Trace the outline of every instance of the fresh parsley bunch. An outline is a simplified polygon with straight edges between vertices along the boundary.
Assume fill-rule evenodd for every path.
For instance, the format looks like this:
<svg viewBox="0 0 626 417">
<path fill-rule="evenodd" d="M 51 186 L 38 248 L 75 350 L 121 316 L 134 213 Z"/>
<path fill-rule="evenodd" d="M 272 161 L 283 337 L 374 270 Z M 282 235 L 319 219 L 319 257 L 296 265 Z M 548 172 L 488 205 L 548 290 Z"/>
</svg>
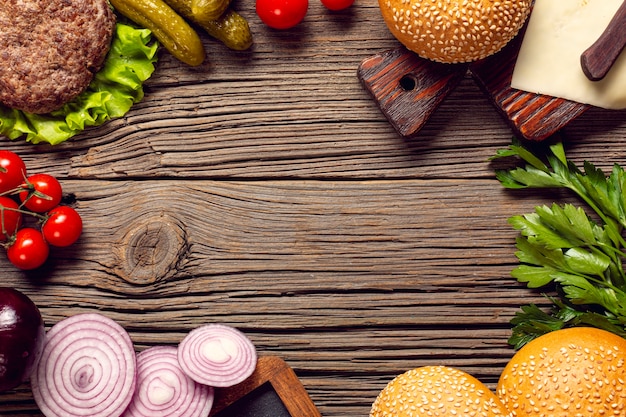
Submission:
<svg viewBox="0 0 626 417">
<path fill-rule="evenodd" d="M 626 242 L 621 233 L 626 226 L 626 175 L 623 168 L 615 163 L 609 176 L 589 162 L 585 162 L 582 170 L 567 159 L 561 141 L 550 145 L 542 155 L 537 155 L 519 143 L 515 142 L 505 150 L 499 150 L 493 158 L 516 157 L 524 162 L 523 166 L 505 170 L 496 170 L 496 176 L 504 187 L 513 189 L 530 188 L 567 188 L 581 198 L 586 208 L 568 204 L 538 205 L 533 213 L 510 217 L 509 222 L 520 234 L 516 241 L 516 255 L 521 263 L 510 274 L 520 282 L 526 283 L 529 288 L 553 288 L 555 295 L 547 297 L 553 308 L 547 313 L 535 305 L 524 306 L 511 321 L 514 331 L 508 342 L 518 348 L 544 333 L 562 328 L 583 325 L 601 328 L 626 337 L 626 278 L 623 262 L 626 257 Z"/>
</svg>

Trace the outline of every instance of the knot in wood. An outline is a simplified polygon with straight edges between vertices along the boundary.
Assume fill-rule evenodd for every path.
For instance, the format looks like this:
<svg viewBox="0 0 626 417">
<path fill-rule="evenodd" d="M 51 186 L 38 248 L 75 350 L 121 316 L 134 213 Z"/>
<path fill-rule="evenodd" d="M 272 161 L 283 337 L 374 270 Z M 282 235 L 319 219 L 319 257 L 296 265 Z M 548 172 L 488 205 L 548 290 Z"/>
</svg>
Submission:
<svg viewBox="0 0 626 417">
<path fill-rule="evenodd" d="M 176 219 L 161 215 L 139 219 L 138 223 L 129 229 L 118 248 L 118 254 L 120 259 L 121 275 L 123 279 L 132 284 L 141 285 L 149 285 L 166 278 L 177 271 L 177 266 L 186 252 L 187 244 L 184 226 Z"/>
</svg>

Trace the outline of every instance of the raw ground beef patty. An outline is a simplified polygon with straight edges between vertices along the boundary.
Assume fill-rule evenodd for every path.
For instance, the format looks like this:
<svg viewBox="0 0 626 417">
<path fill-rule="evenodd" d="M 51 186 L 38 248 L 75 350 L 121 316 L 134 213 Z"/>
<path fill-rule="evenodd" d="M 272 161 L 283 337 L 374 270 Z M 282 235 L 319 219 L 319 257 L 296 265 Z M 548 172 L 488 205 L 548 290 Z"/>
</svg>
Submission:
<svg viewBox="0 0 626 417">
<path fill-rule="evenodd" d="M 115 17 L 106 0 L 0 0 L 0 103 L 9 107 L 32 113 L 47 113 L 57 109 L 74 98 L 87 88 L 94 75 L 101 67 L 108 52 L 115 27 Z"/>
</svg>

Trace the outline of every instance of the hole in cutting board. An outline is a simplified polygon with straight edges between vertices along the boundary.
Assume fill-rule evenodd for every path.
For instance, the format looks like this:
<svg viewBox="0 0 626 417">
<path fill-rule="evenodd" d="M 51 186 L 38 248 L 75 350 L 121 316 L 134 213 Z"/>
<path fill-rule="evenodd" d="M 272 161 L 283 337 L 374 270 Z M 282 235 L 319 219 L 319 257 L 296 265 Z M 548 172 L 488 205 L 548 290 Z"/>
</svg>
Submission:
<svg viewBox="0 0 626 417">
<path fill-rule="evenodd" d="M 400 79 L 399 83 L 401 88 L 405 91 L 412 91 L 416 89 L 417 85 L 417 79 L 411 74 L 407 74 Z"/>
</svg>

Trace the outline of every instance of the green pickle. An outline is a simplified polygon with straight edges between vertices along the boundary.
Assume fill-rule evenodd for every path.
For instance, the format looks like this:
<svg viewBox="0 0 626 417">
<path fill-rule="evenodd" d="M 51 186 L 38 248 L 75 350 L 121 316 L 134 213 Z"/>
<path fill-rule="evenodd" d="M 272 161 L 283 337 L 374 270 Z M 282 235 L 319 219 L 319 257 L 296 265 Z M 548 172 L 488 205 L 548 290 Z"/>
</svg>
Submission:
<svg viewBox="0 0 626 417">
<path fill-rule="evenodd" d="M 221 17 L 202 26 L 208 34 L 224 43 L 228 48 L 235 50 L 246 50 L 253 44 L 253 38 L 247 20 L 232 9 L 228 9 Z"/>
<path fill-rule="evenodd" d="M 210 22 L 216 20 L 226 12 L 230 4 L 230 0 L 191 0 L 191 12 L 198 23 L 199 22 Z"/>
<path fill-rule="evenodd" d="M 172 7 L 162 0 L 110 0 L 111 5 L 120 13 L 137 24 L 150 30 L 159 41 L 174 57 L 191 66 L 197 66 L 203 63 L 206 55 L 201 39 L 197 33 Z"/>
<path fill-rule="evenodd" d="M 247 20 L 229 7 L 217 18 L 213 20 L 201 20 L 193 13 L 192 8 L 194 0 L 165 0 L 166 3 L 188 20 L 204 29 L 212 37 L 220 41 L 229 48 L 235 50 L 246 50 L 253 44 L 253 38 Z M 217 0 L 220 1 L 231 1 L 229 0 Z"/>
</svg>

